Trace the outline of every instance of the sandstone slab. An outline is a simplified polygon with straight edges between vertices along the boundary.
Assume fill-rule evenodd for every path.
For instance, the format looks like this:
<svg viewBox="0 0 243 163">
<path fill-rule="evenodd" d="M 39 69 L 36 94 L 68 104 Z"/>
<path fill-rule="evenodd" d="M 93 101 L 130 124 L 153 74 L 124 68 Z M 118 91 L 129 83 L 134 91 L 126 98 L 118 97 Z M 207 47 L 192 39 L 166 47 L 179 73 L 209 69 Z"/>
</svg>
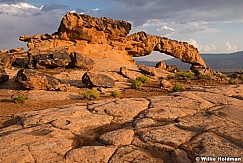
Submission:
<svg viewBox="0 0 243 163">
<path fill-rule="evenodd" d="M 133 139 L 134 135 L 134 131 L 131 129 L 120 129 L 118 130 L 112 131 L 104 134 L 100 136 L 100 138 L 99 139 L 105 144 L 113 145 L 117 146 L 121 146 L 130 145 Z"/>
</svg>

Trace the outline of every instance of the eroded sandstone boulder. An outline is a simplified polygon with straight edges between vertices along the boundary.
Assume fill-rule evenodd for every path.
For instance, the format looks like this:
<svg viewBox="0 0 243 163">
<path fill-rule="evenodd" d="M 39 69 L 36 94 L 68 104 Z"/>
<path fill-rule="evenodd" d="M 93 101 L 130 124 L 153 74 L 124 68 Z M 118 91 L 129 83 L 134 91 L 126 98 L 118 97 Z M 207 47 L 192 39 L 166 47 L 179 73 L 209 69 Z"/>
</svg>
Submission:
<svg viewBox="0 0 243 163">
<path fill-rule="evenodd" d="M 110 77 L 104 74 L 97 73 L 91 72 L 86 72 L 82 77 L 82 82 L 85 84 L 90 87 L 100 87 L 111 88 L 115 86 L 115 81 Z"/>
<path fill-rule="evenodd" d="M 75 67 L 80 68 L 86 70 L 91 70 L 93 67 L 95 63 L 92 59 L 84 56 L 78 53 L 74 52 L 70 54 L 71 60 L 71 64 L 70 62 L 69 67 Z"/>
<path fill-rule="evenodd" d="M 43 90 L 54 91 L 58 90 L 63 91 L 67 91 L 69 87 L 68 85 L 62 84 L 61 84 L 59 80 L 58 81 L 55 77 L 42 73 L 37 73 L 36 71 L 29 69 L 20 69 L 17 74 L 16 81 L 17 82 L 22 84 L 25 89 L 38 90 Z"/>
</svg>

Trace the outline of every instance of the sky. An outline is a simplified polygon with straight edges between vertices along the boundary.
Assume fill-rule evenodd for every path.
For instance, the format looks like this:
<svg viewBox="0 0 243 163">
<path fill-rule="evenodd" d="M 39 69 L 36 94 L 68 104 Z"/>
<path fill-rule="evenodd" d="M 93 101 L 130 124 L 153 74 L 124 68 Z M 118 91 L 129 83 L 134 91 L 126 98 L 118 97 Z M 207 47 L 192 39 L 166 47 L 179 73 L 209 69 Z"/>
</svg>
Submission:
<svg viewBox="0 0 243 163">
<path fill-rule="evenodd" d="M 0 0 L 0 49 L 9 49 L 19 47 L 26 47 L 26 43 L 18 41 L 18 36 L 25 34 L 29 35 L 51 33 L 56 32 L 62 18 L 67 12 L 74 11 L 78 13 L 88 14 L 95 17 L 107 17 L 116 19 L 129 21 L 133 26 L 130 34 L 135 32 L 144 31 L 147 33 L 181 41 L 186 41 L 198 48 L 200 53 L 229 53 L 243 50 L 243 0 L 159 0 Z"/>
</svg>

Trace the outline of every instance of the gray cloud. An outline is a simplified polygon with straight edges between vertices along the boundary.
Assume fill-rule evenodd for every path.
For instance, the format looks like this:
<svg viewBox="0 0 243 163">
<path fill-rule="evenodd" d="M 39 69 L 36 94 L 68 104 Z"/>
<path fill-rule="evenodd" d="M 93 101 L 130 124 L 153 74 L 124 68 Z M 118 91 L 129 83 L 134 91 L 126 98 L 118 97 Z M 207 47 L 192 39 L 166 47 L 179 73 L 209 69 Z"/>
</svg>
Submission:
<svg viewBox="0 0 243 163">
<path fill-rule="evenodd" d="M 68 6 L 67 5 L 53 4 L 47 4 L 49 5 L 44 5 L 42 9 L 42 11 L 47 12 L 47 11 L 58 10 L 67 10 L 68 8 Z"/>
<path fill-rule="evenodd" d="M 205 0 L 201 1 L 191 0 L 152 0 L 148 1 L 142 0 L 115 0 L 113 1 L 120 2 L 121 5 L 115 8 L 111 8 L 103 11 L 102 15 L 111 15 L 115 18 L 129 20 L 135 22 L 133 25 L 138 26 L 146 22 L 146 20 L 153 19 L 159 19 L 173 21 L 205 21 L 209 22 L 220 21 L 235 21 L 243 19 L 242 11 L 243 7 L 243 0 L 236 0 L 232 1 L 226 0 Z"/>
</svg>

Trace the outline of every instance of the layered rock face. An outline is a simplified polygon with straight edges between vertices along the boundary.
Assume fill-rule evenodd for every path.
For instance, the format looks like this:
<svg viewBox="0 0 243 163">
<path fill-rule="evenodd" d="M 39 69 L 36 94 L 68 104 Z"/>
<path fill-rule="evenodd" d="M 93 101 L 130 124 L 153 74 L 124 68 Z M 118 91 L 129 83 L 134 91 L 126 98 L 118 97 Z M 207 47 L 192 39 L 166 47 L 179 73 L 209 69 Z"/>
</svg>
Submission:
<svg viewBox="0 0 243 163">
<path fill-rule="evenodd" d="M 20 36 L 20 40 L 28 42 L 29 52 L 33 55 L 40 53 L 44 53 L 47 51 L 55 51 L 64 48 L 70 53 L 73 52 L 81 53 L 82 55 L 91 57 L 98 66 L 109 59 L 115 62 L 113 63 L 106 62 L 108 63 L 103 68 L 109 69 L 112 67 L 117 68 L 126 65 L 134 66 L 131 56 L 138 57 L 148 55 L 153 51 L 158 51 L 175 57 L 181 60 L 181 61 L 205 68 L 206 66 L 197 49 L 191 45 L 185 42 L 180 42 L 166 38 L 147 34 L 143 32 L 136 33 L 129 36 L 128 35 L 131 29 L 131 24 L 127 22 L 105 18 L 98 19 L 84 14 L 69 13 L 64 16 L 57 32 L 50 35 Z"/>
</svg>

